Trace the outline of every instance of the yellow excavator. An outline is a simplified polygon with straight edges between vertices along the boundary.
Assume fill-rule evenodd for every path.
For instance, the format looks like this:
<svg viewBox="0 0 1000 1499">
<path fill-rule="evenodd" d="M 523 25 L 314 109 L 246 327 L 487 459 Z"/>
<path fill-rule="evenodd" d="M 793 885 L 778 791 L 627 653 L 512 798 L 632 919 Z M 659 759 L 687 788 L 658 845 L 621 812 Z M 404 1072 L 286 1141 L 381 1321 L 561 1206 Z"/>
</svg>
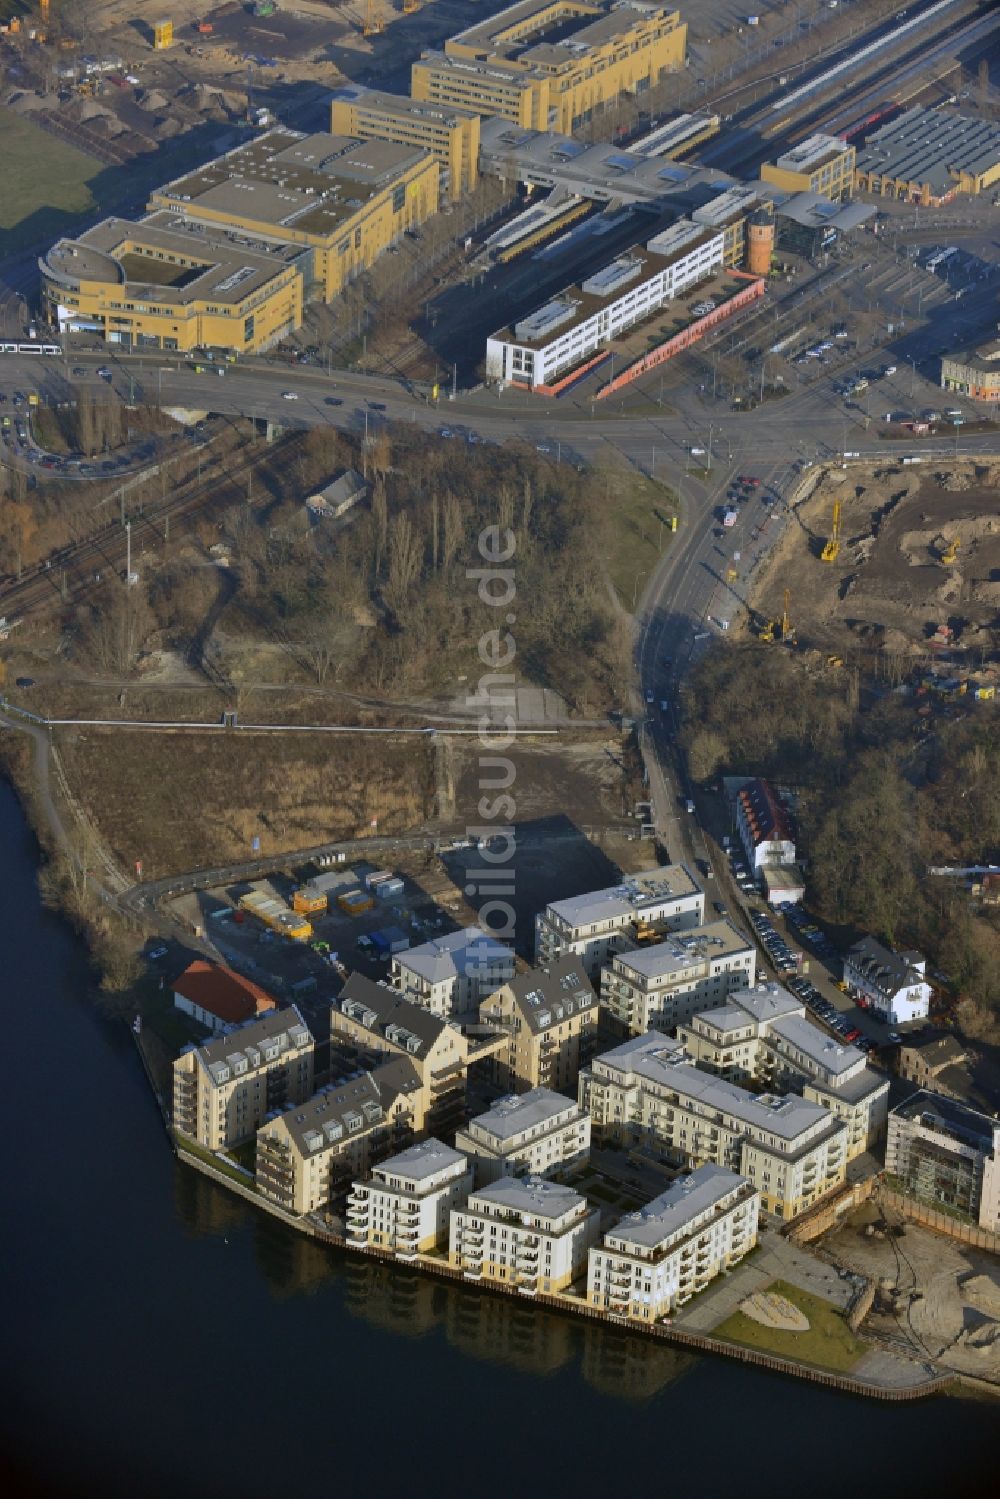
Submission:
<svg viewBox="0 0 1000 1499">
<path fill-rule="evenodd" d="M 383 23 L 380 17 L 375 16 L 373 0 L 367 0 L 362 33 L 365 38 L 381 34 L 383 30 Z"/>
<path fill-rule="evenodd" d="M 961 538 L 956 535 L 942 552 L 940 558 L 943 565 L 950 566 L 956 562 L 961 543 Z"/>
<path fill-rule="evenodd" d="M 842 506 L 840 500 L 836 500 L 833 506 L 831 530 L 828 538 L 821 551 L 821 560 L 826 563 L 833 563 L 837 560 L 841 546 L 841 526 Z"/>
</svg>

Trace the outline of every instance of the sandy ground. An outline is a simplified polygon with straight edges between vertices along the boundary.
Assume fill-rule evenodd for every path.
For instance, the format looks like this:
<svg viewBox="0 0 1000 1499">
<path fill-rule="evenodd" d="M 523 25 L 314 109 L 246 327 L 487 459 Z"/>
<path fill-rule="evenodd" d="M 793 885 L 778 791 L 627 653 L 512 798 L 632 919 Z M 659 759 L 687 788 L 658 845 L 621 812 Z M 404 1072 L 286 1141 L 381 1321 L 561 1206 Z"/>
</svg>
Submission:
<svg viewBox="0 0 1000 1499">
<path fill-rule="evenodd" d="M 840 654 L 878 651 L 915 663 L 930 654 L 929 638 L 939 624 L 949 624 L 956 634 L 955 658 L 979 666 L 984 656 L 996 658 L 998 612 L 1000 608 L 1000 515 L 996 502 L 1000 466 L 942 463 L 941 468 L 916 471 L 897 465 L 828 471 L 810 496 L 795 509 L 795 520 L 758 580 L 751 603 L 764 617 L 779 612 L 783 589 L 790 590 L 791 611 L 800 646 Z M 842 504 L 842 548 L 835 564 L 823 564 L 818 555 L 830 530 L 834 502 Z M 941 556 L 956 537 L 960 542 L 956 562 L 946 565 Z"/>
<path fill-rule="evenodd" d="M 1000 1383 L 1000 1260 L 907 1221 L 901 1238 L 867 1237 L 865 1227 L 879 1218 L 879 1209 L 868 1203 L 823 1241 L 823 1248 L 840 1267 L 876 1278 L 881 1291 L 865 1327 L 902 1348 L 908 1346 L 914 1356 L 932 1360 L 942 1367 Z"/>
</svg>

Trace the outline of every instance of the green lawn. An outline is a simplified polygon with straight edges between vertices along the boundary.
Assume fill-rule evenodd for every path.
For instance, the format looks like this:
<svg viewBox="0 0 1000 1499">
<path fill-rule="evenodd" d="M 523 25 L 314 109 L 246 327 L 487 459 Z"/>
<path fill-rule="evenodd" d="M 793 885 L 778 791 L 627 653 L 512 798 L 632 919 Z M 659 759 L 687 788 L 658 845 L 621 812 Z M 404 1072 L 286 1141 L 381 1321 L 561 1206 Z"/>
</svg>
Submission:
<svg viewBox="0 0 1000 1499">
<path fill-rule="evenodd" d="M 607 570 L 622 607 L 629 611 L 636 605 L 650 574 L 674 538 L 669 529 L 669 521 L 675 509 L 673 497 L 663 486 L 644 477 L 622 472 L 609 472 L 607 476 L 607 513 L 603 542 Z"/>
<path fill-rule="evenodd" d="M 234 1166 L 198 1144 L 184 1137 L 176 1135 L 175 1139 L 179 1149 L 204 1161 L 215 1169 L 237 1181 L 243 1186 L 255 1191 L 257 1185 Z"/>
<path fill-rule="evenodd" d="M 821 1368 L 838 1372 L 848 1372 L 867 1349 L 867 1345 L 853 1336 L 842 1314 L 831 1304 L 797 1287 L 777 1280 L 766 1289 L 784 1296 L 804 1313 L 811 1325 L 807 1331 L 795 1332 L 765 1327 L 740 1312 L 734 1313 L 712 1331 L 711 1336 L 752 1347 L 766 1353 L 798 1360 Z"/>
<path fill-rule="evenodd" d="M 87 183 L 104 169 L 100 162 L 58 139 L 30 120 L 7 108 L 0 108 L 0 136 L 3 142 L 4 166 L 3 191 L 0 195 L 0 254 L 6 255 L 27 244 L 67 229 L 66 214 L 83 214 L 95 206 Z"/>
</svg>

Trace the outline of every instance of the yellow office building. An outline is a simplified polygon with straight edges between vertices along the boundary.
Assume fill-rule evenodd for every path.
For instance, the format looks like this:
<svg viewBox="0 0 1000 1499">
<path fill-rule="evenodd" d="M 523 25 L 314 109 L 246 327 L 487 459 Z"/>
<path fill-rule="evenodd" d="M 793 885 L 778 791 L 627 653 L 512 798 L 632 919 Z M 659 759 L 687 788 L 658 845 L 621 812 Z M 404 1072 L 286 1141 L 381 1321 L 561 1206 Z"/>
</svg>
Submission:
<svg viewBox="0 0 1000 1499">
<path fill-rule="evenodd" d="M 446 41 L 443 52 L 426 52 L 411 67 L 411 94 L 415 100 L 472 110 L 482 115 L 497 115 L 528 128 L 572 133 L 623 93 L 639 93 L 657 84 L 663 76 L 684 66 L 687 28 L 673 8 L 654 4 L 611 3 L 607 0 L 523 0 Z"/>
<path fill-rule="evenodd" d="M 480 139 L 480 116 L 472 110 L 421 103 L 414 99 L 348 84 L 334 92 L 331 105 L 331 131 L 335 134 L 392 142 L 429 151 L 442 167 L 442 191 L 456 201 L 477 186 Z"/>
<path fill-rule="evenodd" d="M 834 201 L 850 199 L 854 183 L 856 149 L 840 138 L 817 132 L 795 145 L 772 163 L 762 164 L 759 179 L 790 192 L 811 192 Z"/>
<path fill-rule="evenodd" d="M 357 275 L 368 269 L 398 236 L 422 223 L 439 208 L 439 162 L 421 149 L 378 140 L 362 141 L 321 133 L 307 136 L 279 127 L 193 172 L 153 192 L 149 205 L 219 229 L 244 243 L 255 242 L 254 247 L 297 246 L 312 253 L 306 263 L 305 300 L 331 300 Z"/>
<path fill-rule="evenodd" d="M 203 346 L 248 353 L 263 351 L 301 325 L 303 291 L 302 258 L 306 252 L 276 245 L 267 253 L 256 253 L 230 243 L 222 236 L 162 213 L 137 223 L 113 217 L 98 224 L 74 240 L 60 239 L 40 261 L 43 306 L 47 320 L 62 330 L 100 332 L 107 342 L 129 348 L 187 351 Z"/>
</svg>

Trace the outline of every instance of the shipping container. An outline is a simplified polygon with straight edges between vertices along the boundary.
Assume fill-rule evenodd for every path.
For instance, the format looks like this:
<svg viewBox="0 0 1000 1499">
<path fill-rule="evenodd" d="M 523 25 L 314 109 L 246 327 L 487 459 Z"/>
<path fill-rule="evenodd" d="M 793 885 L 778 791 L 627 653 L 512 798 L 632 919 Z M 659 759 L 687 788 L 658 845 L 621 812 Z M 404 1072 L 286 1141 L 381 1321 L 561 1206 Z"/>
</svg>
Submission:
<svg viewBox="0 0 1000 1499">
<path fill-rule="evenodd" d="M 350 915 L 357 915 L 374 908 L 374 900 L 371 895 L 359 889 L 355 889 L 347 892 L 337 897 L 337 903 L 341 910 Z"/>
<path fill-rule="evenodd" d="M 325 893 L 312 890 L 306 886 L 295 891 L 293 895 L 292 906 L 293 911 L 307 915 L 326 911 L 328 907 L 328 899 Z"/>
<path fill-rule="evenodd" d="M 379 900 L 393 900 L 404 893 L 404 883 L 401 877 L 393 876 L 377 884 L 374 891 Z"/>
<path fill-rule="evenodd" d="M 381 869 L 370 872 L 364 876 L 364 885 L 369 890 L 373 890 L 375 886 L 387 880 L 392 878 L 392 871 L 385 869 Z"/>
</svg>

